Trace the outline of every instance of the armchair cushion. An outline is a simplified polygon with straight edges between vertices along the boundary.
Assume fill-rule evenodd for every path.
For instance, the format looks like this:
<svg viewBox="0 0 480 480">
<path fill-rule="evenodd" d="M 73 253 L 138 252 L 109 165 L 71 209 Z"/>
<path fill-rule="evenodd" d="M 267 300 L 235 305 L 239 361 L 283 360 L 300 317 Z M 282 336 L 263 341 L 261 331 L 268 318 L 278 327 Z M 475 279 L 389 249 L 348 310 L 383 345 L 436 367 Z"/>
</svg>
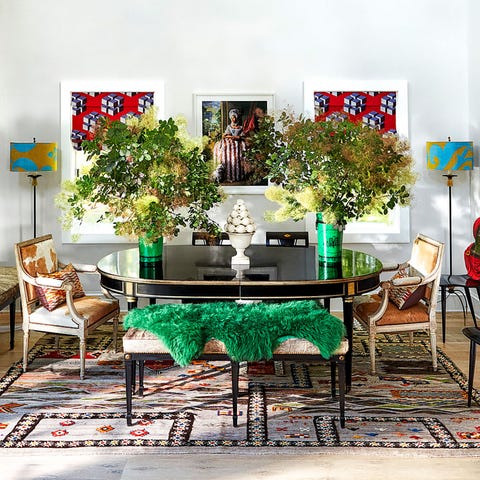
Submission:
<svg viewBox="0 0 480 480">
<path fill-rule="evenodd" d="M 421 285 L 419 286 L 397 287 L 389 289 L 389 299 L 401 310 L 409 308 L 415 305 L 424 297 L 426 285 Z M 410 273 L 405 269 L 401 269 L 393 276 L 391 280 L 409 277 L 416 275 L 416 272 Z"/>
<path fill-rule="evenodd" d="M 73 285 L 72 293 L 74 298 L 79 298 L 85 295 L 84 291 L 78 276 L 72 264 L 68 264 L 64 269 L 53 273 L 37 275 L 41 278 L 50 278 L 65 281 Z M 36 286 L 37 295 L 43 307 L 50 311 L 51 311 L 66 301 L 66 294 L 65 290 L 45 287 Z"/>
<path fill-rule="evenodd" d="M 75 307 L 78 313 L 86 319 L 85 327 L 89 328 L 106 316 L 115 312 L 118 308 L 118 304 L 116 300 L 92 296 L 84 296 L 74 300 Z M 35 310 L 30 316 L 30 322 L 33 326 L 37 325 L 45 325 L 47 314 L 49 324 L 64 327 L 79 328 L 72 319 L 71 313 L 66 303 L 63 303 L 50 313 L 46 312 L 44 308 L 41 307 Z"/>
<path fill-rule="evenodd" d="M 403 310 L 400 314 L 397 307 L 392 302 L 388 302 L 387 308 L 383 316 L 376 323 L 377 326 L 386 325 L 393 325 L 410 324 L 425 323 L 429 321 L 428 310 L 426 306 L 422 303 L 417 303 L 407 310 Z M 368 297 L 368 301 L 362 302 L 355 306 L 355 313 L 357 318 L 360 317 L 366 321 L 368 317 L 373 315 L 380 307 L 383 298 L 377 294 L 373 294 Z"/>
</svg>

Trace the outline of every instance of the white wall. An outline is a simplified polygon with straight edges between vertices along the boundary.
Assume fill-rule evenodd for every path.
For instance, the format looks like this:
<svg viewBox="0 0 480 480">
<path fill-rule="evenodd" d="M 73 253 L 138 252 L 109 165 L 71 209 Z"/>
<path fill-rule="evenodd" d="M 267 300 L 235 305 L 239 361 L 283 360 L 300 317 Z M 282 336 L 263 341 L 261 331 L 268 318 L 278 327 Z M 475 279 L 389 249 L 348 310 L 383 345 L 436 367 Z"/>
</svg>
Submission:
<svg viewBox="0 0 480 480">
<path fill-rule="evenodd" d="M 477 105 L 480 101 L 474 85 L 480 75 L 477 51 L 467 49 L 469 45 L 478 45 L 480 9 L 474 0 L 295 0 L 245 0 L 237 5 L 221 0 L 82 0 L 0 0 L 0 264 L 13 264 L 12 243 L 31 237 L 31 188 L 25 175 L 8 172 L 9 141 L 60 141 L 60 81 L 158 79 L 165 81 L 166 115 L 184 114 L 189 120 L 193 130 L 193 93 L 258 93 L 273 92 L 277 108 L 289 105 L 301 112 L 304 79 L 322 77 L 365 80 L 407 80 L 409 93 L 409 123 L 410 137 L 419 176 L 411 211 L 411 236 L 419 231 L 447 242 L 447 190 L 445 179 L 437 172 L 427 172 L 425 166 L 425 144 L 426 140 L 473 139 L 478 143 Z M 77 261 L 94 262 L 117 247 L 113 245 L 62 245 L 53 198 L 60 188 L 61 171 L 40 177 L 38 195 L 38 233 L 54 233 L 61 256 Z M 464 273 L 463 250 L 470 241 L 472 220 L 469 177 L 465 173 L 454 181 L 454 271 Z M 411 245 L 376 245 L 360 244 L 353 247 L 375 254 L 384 261 L 405 260 Z M 254 195 L 245 199 L 262 227 L 261 215 L 268 203 L 262 196 Z M 233 203 L 231 198 L 218 216 L 222 218 Z"/>
<path fill-rule="evenodd" d="M 480 107 L 479 89 L 480 81 L 480 50 L 478 47 L 480 40 L 480 32 L 478 26 L 478 20 L 480 17 L 480 2 L 473 0 L 469 0 L 468 21 L 468 63 L 469 69 L 468 84 L 469 100 L 468 98 L 469 112 L 469 128 L 470 138 L 475 139 L 476 149 L 475 153 L 478 159 L 480 132 L 480 115 L 479 117 Z M 472 213 L 474 219 L 480 216 L 480 171 L 477 160 L 477 167 L 472 176 Z"/>
</svg>

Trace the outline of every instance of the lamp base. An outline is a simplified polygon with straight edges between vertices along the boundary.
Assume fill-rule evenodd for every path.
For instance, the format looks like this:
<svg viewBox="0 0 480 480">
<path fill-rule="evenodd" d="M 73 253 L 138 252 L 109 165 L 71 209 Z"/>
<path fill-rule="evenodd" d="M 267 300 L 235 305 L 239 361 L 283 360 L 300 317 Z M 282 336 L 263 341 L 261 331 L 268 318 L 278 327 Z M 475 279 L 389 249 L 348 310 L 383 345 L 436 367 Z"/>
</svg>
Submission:
<svg viewBox="0 0 480 480">
<path fill-rule="evenodd" d="M 447 178 L 447 186 L 451 188 L 452 186 L 453 188 L 453 178 L 459 176 L 455 174 L 447 173 L 449 174 L 443 174 L 443 176 Z"/>
<path fill-rule="evenodd" d="M 38 178 L 42 176 L 41 174 L 28 174 L 27 176 L 32 179 L 31 180 L 32 186 L 35 187 L 38 185 Z"/>
<path fill-rule="evenodd" d="M 36 231 L 36 188 L 38 184 L 38 178 L 42 176 L 41 174 L 29 174 L 27 175 L 30 179 L 31 177 L 31 182 L 33 189 L 33 238 L 37 238 Z"/>
</svg>

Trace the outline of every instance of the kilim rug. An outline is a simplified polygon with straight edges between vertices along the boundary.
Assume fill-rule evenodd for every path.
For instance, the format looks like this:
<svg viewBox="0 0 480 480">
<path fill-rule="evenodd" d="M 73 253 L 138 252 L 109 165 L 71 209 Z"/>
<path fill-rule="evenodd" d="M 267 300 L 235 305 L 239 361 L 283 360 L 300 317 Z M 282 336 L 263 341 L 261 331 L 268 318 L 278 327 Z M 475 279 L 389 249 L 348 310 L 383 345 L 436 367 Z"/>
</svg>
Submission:
<svg viewBox="0 0 480 480">
<path fill-rule="evenodd" d="M 149 447 L 222 447 L 223 452 L 230 447 L 288 447 L 313 449 L 317 447 L 375 447 L 380 448 L 470 450 L 480 448 L 480 408 L 477 402 L 469 409 L 466 402 L 466 379 L 449 359 L 439 350 L 439 371 L 432 372 L 427 337 L 417 336 L 413 348 L 399 336 L 381 337 L 378 343 L 378 375 L 370 376 L 367 339 L 360 330 L 355 333 L 352 388 L 347 396 L 345 429 L 339 426 L 338 403 L 330 398 L 329 366 L 278 362 L 253 363 L 241 365 L 239 427 L 232 427 L 230 365 L 224 362 L 197 362 L 184 369 L 167 362 L 148 363 L 146 370 L 144 398 L 133 397 L 134 425 L 128 428 L 125 418 L 124 374 L 122 357 L 109 352 L 111 335 L 106 329 L 89 339 L 85 381 L 80 381 L 77 342 L 71 337 L 62 337 L 59 348 L 55 348 L 53 336 L 47 335 L 30 351 L 29 370 L 23 375 L 20 363 L 13 365 L 0 382 L 0 448 Z M 474 393 L 475 402 L 480 401 L 479 392 Z"/>
</svg>

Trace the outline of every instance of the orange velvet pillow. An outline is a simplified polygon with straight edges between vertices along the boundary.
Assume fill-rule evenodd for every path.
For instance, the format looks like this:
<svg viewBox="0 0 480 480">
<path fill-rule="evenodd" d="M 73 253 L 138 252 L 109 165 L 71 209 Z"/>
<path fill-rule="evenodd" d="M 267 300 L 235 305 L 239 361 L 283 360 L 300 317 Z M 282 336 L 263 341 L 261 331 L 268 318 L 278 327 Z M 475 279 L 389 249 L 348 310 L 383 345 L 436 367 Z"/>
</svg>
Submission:
<svg viewBox="0 0 480 480">
<path fill-rule="evenodd" d="M 42 305 L 50 312 L 60 305 L 66 302 L 66 291 L 45 287 L 35 286 L 37 294 Z M 74 298 L 77 298 L 85 296 L 84 291 L 78 276 L 72 264 L 68 264 L 64 269 L 50 274 L 43 274 L 38 276 L 41 278 L 52 278 L 66 281 L 73 284 L 73 291 L 72 291 Z"/>
<path fill-rule="evenodd" d="M 406 309 L 417 304 L 424 296 L 426 285 L 419 286 L 397 287 L 391 289 L 389 293 L 389 299 L 401 310 Z M 403 269 L 397 272 L 392 278 L 392 280 L 396 278 L 403 278 L 411 276 L 421 276 L 414 271 L 410 273 Z"/>
</svg>

